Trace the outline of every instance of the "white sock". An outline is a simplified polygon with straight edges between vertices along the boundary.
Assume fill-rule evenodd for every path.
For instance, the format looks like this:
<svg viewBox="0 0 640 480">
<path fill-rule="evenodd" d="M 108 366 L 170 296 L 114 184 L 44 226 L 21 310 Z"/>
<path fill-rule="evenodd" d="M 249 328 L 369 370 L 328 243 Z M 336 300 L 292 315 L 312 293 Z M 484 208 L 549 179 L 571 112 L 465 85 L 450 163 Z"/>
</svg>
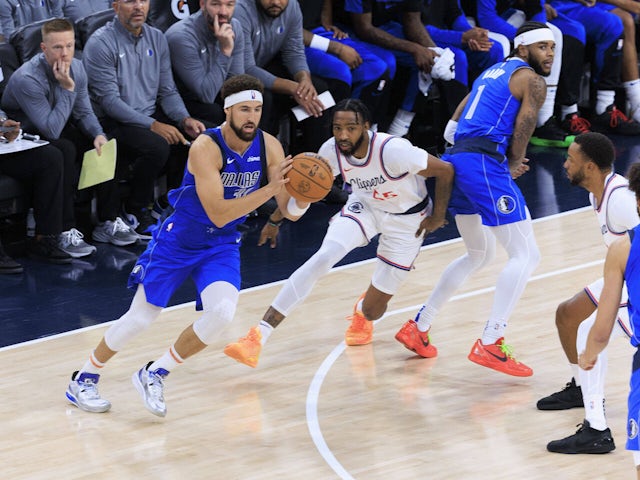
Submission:
<svg viewBox="0 0 640 480">
<path fill-rule="evenodd" d="M 573 105 L 565 106 L 561 106 L 562 118 L 563 119 L 565 119 L 567 115 L 570 115 L 578 112 L 578 108 L 577 104 L 571 104 Z"/>
<path fill-rule="evenodd" d="M 629 106 L 629 113 L 633 115 L 634 120 L 638 120 L 640 117 L 640 79 L 632 80 L 631 81 L 623 82 L 623 86 L 624 86 L 628 104 Z"/>
<path fill-rule="evenodd" d="M 409 131 L 410 126 L 412 121 L 416 113 L 403 110 L 399 108 L 396 114 L 387 131 L 388 134 L 399 136 L 405 136 Z"/>
<path fill-rule="evenodd" d="M 99 362 L 95 356 L 95 349 L 90 355 L 89 359 L 85 363 L 79 372 L 82 373 L 99 374 L 102 368 L 104 367 L 105 363 Z"/>
<path fill-rule="evenodd" d="M 573 377 L 577 386 L 581 386 L 579 371 L 580 367 L 576 364 L 570 364 L 571 369 Z"/>
<path fill-rule="evenodd" d="M 607 429 L 607 423 L 605 417 L 603 403 L 605 398 L 601 395 L 590 395 L 584 397 L 585 418 L 589 423 L 592 429 L 593 428 L 601 431 Z"/>
<path fill-rule="evenodd" d="M 160 368 L 170 372 L 176 367 L 184 362 L 184 360 L 177 352 L 173 344 L 162 357 L 152 363 L 148 368 L 149 371 L 154 371 Z"/>
<path fill-rule="evenodd" d="M 425 332 L 430 329 L 433 320 L 434 320 L 437 313 L 437 310 L 430 305 L 424 304 L 419 311 L 416 316 L 415 321 L 417 325 L 418 331 Z"/>
<path fill-rule="evenodd" d="M 483 345 L 488 345 L 493 344 L 499 339 L 504 336 L 507 325 L 507 321 L 494 321 L 488 320 L 482 335 L 481 340 Z"/>
<path fill-rule="evenodd" d="M 547 86 L 547 95 L 543 104 L 538 113 L 537 127 L 544 125 L 549 118 L 553 115 L 557 86 Z"/>
<path fill-rule="evenodd" d="M 599 115 L 605 112 L 610 105 L 614 104 L 615 96 L 615 90 L 597 90 L 597 99 L 595 109 L 595 114 Z"/>
<path fill-rule="evenodd" d="M 263 345 L 264 346 L 267 340 L 273 331 L 274 327 L 270 325 L 270 324 L 263 320 L 261 320 L 258 326 L 261 334 L 261 345 Z"/>
</svg>

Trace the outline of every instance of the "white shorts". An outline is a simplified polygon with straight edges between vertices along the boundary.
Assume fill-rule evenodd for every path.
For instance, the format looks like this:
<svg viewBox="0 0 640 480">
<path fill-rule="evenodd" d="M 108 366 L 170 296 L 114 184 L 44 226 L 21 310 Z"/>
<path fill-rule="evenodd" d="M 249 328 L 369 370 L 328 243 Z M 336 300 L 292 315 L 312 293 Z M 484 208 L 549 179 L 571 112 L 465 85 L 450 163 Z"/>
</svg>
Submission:
<svg viewBox="0 0 640 480">
<path fill-rule="evenodd" d="M 372 280 L 374 286 L 385 293 L 393 294 L 408 272 L 412 269 L 423 242 L 423 236 L 414 236 L 421 222 L 432 210 L 431 204 L 422 212 L 406 215 L 393 214 L 371 208 L 352 194 L 342 209 L 331 220 L 325 239 L 337 242 L 349 251 L 366 245 L 379 233 L 378 245 L 376 255 L 381 264 L 377 267 Z M 389 271 L 393 271 L 393 278 L 388 278 Z"/>
<path fill-rule="evenodd" d="M 626 283 L 623 286 L 621 299 L 617 317 L 616 324 L 613 330 L 618 330 L 629 338 L 631 338 L 631 330 L 627 308 L 628 298 Z M 599 303 L 600 298 L 604 284 L 604 278 L 600 278 L 583 289 L 597 307 Z"/>
</svg>

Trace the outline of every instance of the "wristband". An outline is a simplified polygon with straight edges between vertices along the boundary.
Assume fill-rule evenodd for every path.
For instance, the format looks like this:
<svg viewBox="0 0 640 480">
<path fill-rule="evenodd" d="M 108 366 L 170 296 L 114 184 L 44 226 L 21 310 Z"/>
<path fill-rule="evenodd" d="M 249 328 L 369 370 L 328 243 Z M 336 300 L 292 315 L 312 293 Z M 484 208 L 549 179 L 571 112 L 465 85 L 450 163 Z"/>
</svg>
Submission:
<svg viewBox="0 0 640 480">
<path fill-rule="evenodd" d="M 458 122 L 453 120 L 449 120 L 445 128 L 444 132 L 443 137 L 449 144 L 453 145 L 454 143 L 454 139 L 458 124 Z"/>
<path fill-rule="evenodd" d="M 303 215 L 308 209 L 310 205 L 310 204 L 305 207 L 306 208 L 301 208 L 297 206 L 297 203 L 295 198 L 291 197 L 287 205 L 287 211 L 293 216 L 298 217 Z"/>
<path fill-rule="evenodd" d="M 269 226 L 276 227 L 280 227 L 284 221 L 284 218 L 279 221 L 273 221 L 269 216 L 267 223 Z"/>
<path fill-rule="evenodd" d="M 310 48 L 318 49 L 324 52 L 328 51 L 330 43 L 330 40 L 326 38 L 319 35 L 313 34 L 310 44 Z"/>
</svg>

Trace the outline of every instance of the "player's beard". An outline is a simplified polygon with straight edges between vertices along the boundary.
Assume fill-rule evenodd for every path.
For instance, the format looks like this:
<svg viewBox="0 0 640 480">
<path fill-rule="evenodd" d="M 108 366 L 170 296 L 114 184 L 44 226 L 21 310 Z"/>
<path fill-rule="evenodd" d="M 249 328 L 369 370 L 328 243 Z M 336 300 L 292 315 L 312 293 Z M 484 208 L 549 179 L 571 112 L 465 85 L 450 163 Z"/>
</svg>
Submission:
<svg viewBox="0 0 640 480">
<path fill-rule="evenodd" d="M 342 153 L 346 155 L 351 156 L 355 153 L 362 144 L 365 139 L 365 132 L 363 132 L 358 140 L 347 150 L 345 150 L 342 146 L 338 145 L 339 148 Z"/>
<path fill-rule="evenodd" d="M 551 73 L 550 70 L 546 72 L 544 71 L 542 66 L 542 62 L 533 59 L 529 59 L 529 64 L 537 74 L 544 77 L 548 77 Z"/>
<path fill-rule="evenodd" d="M 229 123 L 229 125 L 236 135 L 239 138 L 244 141 L 248 142 L 253 140 L 257 134 L 257 127 L 251 132 L 246 132 L 242 130 L 242 126 L 238 127 L 232 119 Z"/>
<path fill-rule="evenodd" d="M 569 180 L 572 186 L 581 186 L 584 181 L 585 177 L 584 172 L 582 169 L 577 172 L 571 177 L 569 177 Z"/>
</svg>

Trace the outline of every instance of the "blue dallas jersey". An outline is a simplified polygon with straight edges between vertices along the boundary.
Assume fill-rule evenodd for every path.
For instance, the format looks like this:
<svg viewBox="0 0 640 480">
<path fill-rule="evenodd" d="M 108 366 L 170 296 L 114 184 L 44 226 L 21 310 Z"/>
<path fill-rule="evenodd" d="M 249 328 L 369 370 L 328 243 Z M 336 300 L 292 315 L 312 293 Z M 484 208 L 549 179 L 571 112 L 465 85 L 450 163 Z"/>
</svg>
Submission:
<svg viewBox="0 0 640 480">
<path fill-rule="evenodd" d="M 484 71 L 475 81 L 467 103 L 459 120 L 455 136 L 456 143 L 461 140 L 477 138 L 485 138 L 499 145 L 502 154 L 505 154 L 513 132 L 514 125 L 520 106 L 520 101 L 513 97 L 509 88 L 509 81 L 514 72 L 522 68 L 531 68 L 527 63 L 518 58 L 511 58 Z"/>
<path fill-rule="evenodd" d="M 205 130 L 204 134 L 208 135 L 221 148 L 223 165 L 220 174 L 224 189 L 224 199 L 230 199 L 242 197 L 256 190 L 261 186 L 261 181 L 266 168 L 263 173 L 263 165 L 266 165 L 266 156 L 264 145 L 263 132 L 258 129 L 257 134 L 250 146 L 242 155 L 230 149 L 224 141 L 220 127 Z M 220 228 L 215 227 L 207 215 L 196 192 L 194 176 L 185 167 L 185 172 L 181 186 L 169 192 L 168 198 L 175 211 L 174 215 L 187 217 L 195 222 L 213 227 L 215 232 L 223 234 L 235 232 L 237 225 L 245 222 L 246 216 L 241 217 L 232 221 Z"/>
<path fill-rule="evenodd" d="M 636 347 L 640 346 L 640 225 L 629 231 L 631 242 L 631 246 L 625 270 L 625 278 L 629 300 L 627 305 L 630 323 L 633 334 L 631 340 L 631 344 Z"/>
</svg>

